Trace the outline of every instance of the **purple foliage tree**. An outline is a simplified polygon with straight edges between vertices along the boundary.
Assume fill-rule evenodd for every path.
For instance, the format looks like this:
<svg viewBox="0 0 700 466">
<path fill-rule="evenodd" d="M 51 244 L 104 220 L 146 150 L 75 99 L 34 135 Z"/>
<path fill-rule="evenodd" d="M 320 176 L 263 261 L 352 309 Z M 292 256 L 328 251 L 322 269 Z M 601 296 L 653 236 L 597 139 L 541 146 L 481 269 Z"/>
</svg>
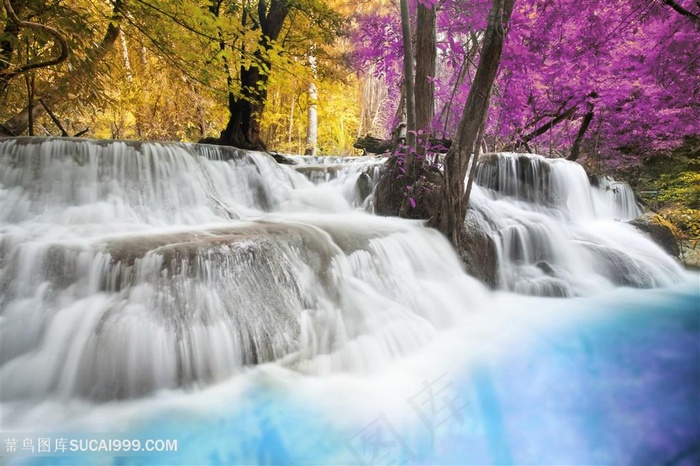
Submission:
<svg viewBox="0 0 700 466">
<path fill-rule="evenodd" d="M 560 0 L 554 1 L 520 0 L 513 14 L 485 132 L 486 141 L 495 149 L 535 150 L 577 159 L 588 158 L 613 166 L 638 163 L 644 157 L 678 147 L 686 137 L 700 134 L 700 7 L 693 0 L 632 0 L 625 2 Z M 444 130 L 449 136 L 456 133 L 460 113 L 473 80 L 483 36 L 489 1 L 466 3 L 453 0 L 439 2 L 437 14 L 438 68 L 434 84 L 437 113 L 433 128 Z M 401 81 L 402 51 L 399 15 L 375 14 L 358 19 L 356 59 L 359 66 L 374 62 L 390 85 L 398 89 Z"/>
</svg>

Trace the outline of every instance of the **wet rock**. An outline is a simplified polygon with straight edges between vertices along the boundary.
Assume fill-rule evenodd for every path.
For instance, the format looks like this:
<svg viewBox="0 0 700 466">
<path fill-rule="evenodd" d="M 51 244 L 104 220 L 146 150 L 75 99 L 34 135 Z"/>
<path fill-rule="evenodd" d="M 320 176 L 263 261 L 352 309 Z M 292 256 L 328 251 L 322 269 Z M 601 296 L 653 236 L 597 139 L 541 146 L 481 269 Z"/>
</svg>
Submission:
<svg viewBox="0 0 700 466">
<path fill-rule="evenodd" d="M 147 256 L 159 256 L 162 260 L 161 269 L 169 274 L 179 274 L 196 266 L 204 255 L 210 260 L 215 256 L 230 258 L 239 255 L 249 255 L 275 253 L 282 254 L 284 248 L 300 248 L 306 253 L 305 262 L 316 270 L 325 270 L 336 252 L 312 228 L 290 224 L 267 222 L 252 222 L 248 224 L 194 232 L 184 232 L 168 234 L 142 235 L 111 241 L 104 245 L 105 252 L 110 256 L 112 265 L 133 266 L 135 262 Z"/>
<path fill-rule="evenodd" d="M 549 276 L 551 277 L 555 277 L 555 272 L 551 265 L 548 262 L 544 261 L 539 261 L 534 265 L 538 268 L 544 273 Z"/>
<path fill-rule="evenodd" d="M 359 176 L 356 182 L 357 191 L 361 201 L 364 201 L 367 197 L 371 195 L 372 191 L 372 183 L 371 176 L 366 172 L 368 171 L 363 171 Z"/>
<path fill-rule="evenodd" d="M 484 220 L 479 213 L 469 208 L 465 222 L 465 229 L 462 231 L 459 252 L 460 257 L 465 265 L 467 272 L 492 288 L 496 288 L 499 284 L 499 268 L 496 244 L 484 227 Z"/>
<path fill-rule="evenodd" d="M 657 285 L 653 275 L 648 271 L 639 263 L 623 251 L 599 244 L 588 242 L 581 242 L 596 258 L 595 263 L 599 273 L 607 278 L 613 283 L 618 286 L 626 286 L 638 288 L 650 288 Z"/>
<path fill-rule="evenodd" d="M 681 242 L 682 249 L 680 257 L 683 263 L 687 268 L 700 270 L 700 242 L 695 242 L 686 240 Z"/>
<path fill-rule="evenodd" d="M 269 155 L 272 156 L 277 163 L 285 165 L 296 165 L 296 162 L 292 159 L 284 155 L 274 152 L 268 152 Z"/>
</svg>

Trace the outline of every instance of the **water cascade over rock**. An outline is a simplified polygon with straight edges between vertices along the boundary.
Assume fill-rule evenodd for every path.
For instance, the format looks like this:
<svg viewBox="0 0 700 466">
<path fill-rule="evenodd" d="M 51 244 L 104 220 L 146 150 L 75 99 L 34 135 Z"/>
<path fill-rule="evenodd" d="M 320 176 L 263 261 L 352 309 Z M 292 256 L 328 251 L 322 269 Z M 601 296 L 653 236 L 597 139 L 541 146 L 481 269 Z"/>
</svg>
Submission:
<svg viewBox="0 0 700 466">
<path fill-rule="evenodd" d="M 598 176 L 592 180 L 592 184 L 595 188 L 594 195 L 604 202 L 600 202 L 601 206 L 607 205 L 612 207 L 612 216 L 617 219 L 624 220 L 630 220 L 635 218 L 642 214 L 642 212 L 638 204 L 633 191 L 629 183 L 617 181 L 608 176 Z M 606 196 L 608 198 L 608 202 L 603 201 Z M 605 215 L 611 215 L 608 211 Z"/>
<path fill-rule="evenodd" d="M 192 389 L 226 379 L 247 366 L 273 361 L 303 372 L 371 371 L 432 341 L 439 330 L 457 322 L 489 295 L 485 287 L 466 274 L 447 240 L 419 222 L 371 215 L 371 193 L 376 184 L 382 159 L 296 158 L 297 166 L 281 166 L 266 154 L 200 145 L 19 138 L 0 140 L 0 328 L 2 396 L 3 401 L 84 398 L 98 401 L 145 396 L 159 390 L 182 387 Z M 578 165 L 531 156 L 505 154 L 484 158 L 478 174 L 473 203 L 481 226 L 493 240 L 499 259 L 498 273 L 501 285 L 521 293 L 564 296 L 585 294 L 617 285 L 654 286 L 672 283 L 682 270 L 651 242 L 603 209 L 606 194 L 596 195 Z"/>
<path fill-rule="evenodd" d="M 335 189 L 340 189 L 348 201 L 354 206 L 362 206 L 375 189 L 378 182 L 382 166 L 386 160 L 385 158 L 368 156 L 358 157 L 312 156 L 297 156 L 290 158 L 297 163 L 295 169 L 306 176 L 309 180 L 316 184 L 328 183 Z"/>
<path fill-rule="evenodd" d="M 549 296 L 566 296 L 585 295 L 607 286 L 649 287 L 667 285 L 681 274 L 680 268 L 662 250 L 621 220 L 633 219 L 640 213 L 629 186 L 606 178 L 596 187 L 592 187 L 581 165 L 562 159 L 547 159 L 538 155 L 502 153 L 482 156 L 479 161 L 471 203 L 482 228 L 488 232 L 497 246 L 501 286 L 520 293 Z"/>
<path fill-rule="evenodd" d="M 449 245 L 437 232 L 395 219 L 385 219 L 356 212 L 351 205 L 363 203 L 357 181 L 360 176 L 374 176 L 371 163 L 341 170 L 343 176 L 317 187 L 292 168 L 279 165 L 265 154 L 198 145 L 27 139 L 0 140 L 0 233 L 0 279 L 2 318 L 0 329 L 2 394 L 3 400 L 84 397 L 96 400 L 139 397 L 161 389 L 198 386 L 225 379 L 246 366 L 276 360 L 305 371 L 368 370 L 430 341 L 438 328 L 453 322 L 462 312 L 452 303 L 473 301 L 483 294 L 482 286 L 463 274 Z"/>
</svg>

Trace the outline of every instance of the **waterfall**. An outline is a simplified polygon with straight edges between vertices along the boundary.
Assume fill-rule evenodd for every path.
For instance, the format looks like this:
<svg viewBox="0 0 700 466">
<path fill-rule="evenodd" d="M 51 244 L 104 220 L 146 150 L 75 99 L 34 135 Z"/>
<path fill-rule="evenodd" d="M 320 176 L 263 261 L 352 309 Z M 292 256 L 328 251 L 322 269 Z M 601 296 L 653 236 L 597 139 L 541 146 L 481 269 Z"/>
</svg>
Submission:
<svg viewBox="0 0 700 466">
<path fill-rule="evenodd" d="M 437 232 L 395 219 L 385 219 L 353 211 L 352 204 L 362 203 L 378 173 L 376 161 L 337 171 L 343 175 L 319 187 L 291 168 L 279 165 L 264 154 L 197 145 L 26 139 L 0 141 L 1 186 L 0 273 L 2 323 L 0 327 L 2 398 L 6 400 L 83 397 L 98 400 L 139 397 L 163 389 L 198 387 L 222 380 L 248 366 L 276 360 L 304 371 L 370 370 L 431 340 L 437 329 L 457 320 L 462 312 L 454 303 L 475 301 L 485 290 L 464 274 L 449 245 Z M 357 182 L 366 176 L 367 187 Z"/>
<path fill-rule="evenodd" d="M 612 207 L 612 212 L 608 212 L 607 215 L 622 220 L 630 220 L 639 216 L 642 212 L 637 202 L 633 191 L 629 184 L 625 182 L 615 181 L 612 177 L 606 176 L 599 176 L 594 178 L 594 193 L 600 200 L 599 202 L 604 206 Z"/>
<path fill-rule="evenodd" d="M 373 371 L 433 340 L 438 331 L 457 322 L 489 295 L 484 287 L 466 274 L 448 242 L 437 232 L 414 222 L 367 214 L 383 159 L 297 157 L 295 167 L 278 165 L 266 154 L 201 145 L 20 138 L 0 140 L 0 280 L 2 319 L 0 327 L 2 400 L 80 397 L 101 400 L 141 397 L 163 389 L 193 389 L 226 379 L 246 367 L 273 361 L 302 372 Z M 680 279 L 682 269 L 632 227 L 605 217 L 615 210 L 600 207 L 612 198 L 596 195 L 577 164 L 534 156 L 502 154 L 485 157 L 478 168 L 473 204 L 497 247 L 501 286 L 519 293 L 553 296 L 584 295 L 621 285 L 641 287 L 664 286 Z"/>
<path fill-rule="evenodd" d="M 292 158 L 297 164 L 294 169 L 303 174 L 312 182 L 316 184 L 327 184 L 334 189 L 341 191 L 349 203 L 356 207 L 361 206 L 367 207 L 367 203 L 378 182 L 382 167 L 387 158 L 366 156 L 362 157 L 307 156 L 297 156 Z"/>
<path fill-rule="evenodd" d="M 471 204 L 496 245 L 500 270 L 500 285 L 519 293 L 548 296 L 568 296 L 585 295 L 612 286 L 652 287 L 668 285 L 677 280 L 682 268 L 632 226 L 618 220 L 634 218 L 639 212 L 629 185 L 614 182 L 608 178 L 597 187 L 592 187 L 582 167 L 576 163 L 561 159 L 547 159 L 538 155 L 503 153 L 483 155 L 478 164 Z"/>
</svg>

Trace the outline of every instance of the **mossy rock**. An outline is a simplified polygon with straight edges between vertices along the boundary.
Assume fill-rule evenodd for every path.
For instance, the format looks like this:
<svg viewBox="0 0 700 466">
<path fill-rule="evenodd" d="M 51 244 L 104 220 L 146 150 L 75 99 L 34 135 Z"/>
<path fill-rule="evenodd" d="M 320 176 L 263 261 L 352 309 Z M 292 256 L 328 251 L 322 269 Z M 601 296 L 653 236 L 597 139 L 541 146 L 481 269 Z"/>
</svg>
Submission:
<svg viewBox="0 0 700 466">
<path fill-rule="evenodd" d="M 658 213 L 675 228 L 680 231 L 679 232 L 680 237 L 684 239 L 695 239 L 700 238 L 700 210 L 688 208 L 680 208 L 668 207 Z"/>
<path fill-rule="evenodd" d="M 628 222 L 646 234 L 659 245 L 669 254 L 675 257 L 680 257 L 680 248 L 678 242 L 679 230 L 661 216 L 652 212 L 648 212 Z"/>
</svg>

